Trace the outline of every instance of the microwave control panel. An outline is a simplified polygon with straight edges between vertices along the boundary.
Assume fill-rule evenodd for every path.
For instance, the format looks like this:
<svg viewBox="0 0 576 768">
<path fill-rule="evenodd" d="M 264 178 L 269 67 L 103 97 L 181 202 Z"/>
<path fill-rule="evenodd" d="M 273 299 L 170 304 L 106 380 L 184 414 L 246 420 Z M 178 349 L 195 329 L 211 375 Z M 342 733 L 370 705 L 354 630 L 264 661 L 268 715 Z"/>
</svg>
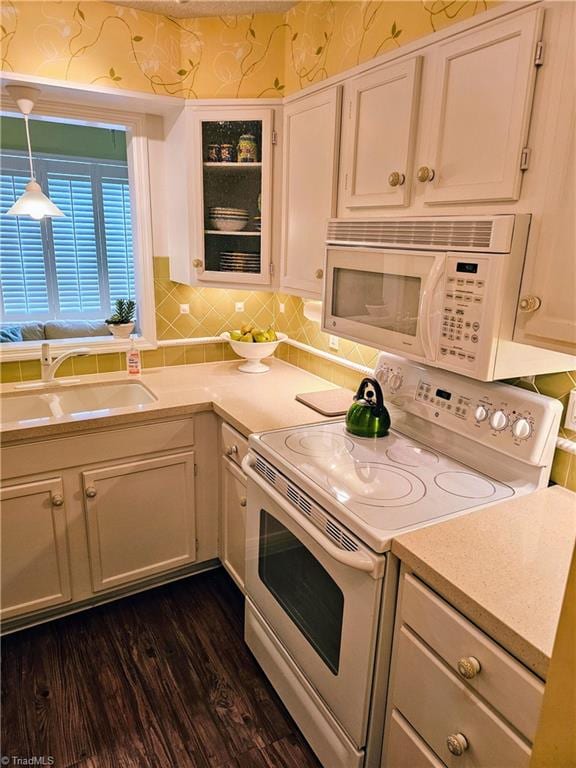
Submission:
<svg viewBox="0 0 576 768">
<path fill-rule="evenodd" d="M 439 363 L 446 362 L 463 370 L 472 371 L 475 367 L 480 351 L 483 338 L 491 334 L 491 330 L 484 321 L 490 261 L 486 259 L 463 258 L 455 254 L 447 259 L 445 291 L 443 303 L 438 355 L 437 359 Z"/>
</svg>

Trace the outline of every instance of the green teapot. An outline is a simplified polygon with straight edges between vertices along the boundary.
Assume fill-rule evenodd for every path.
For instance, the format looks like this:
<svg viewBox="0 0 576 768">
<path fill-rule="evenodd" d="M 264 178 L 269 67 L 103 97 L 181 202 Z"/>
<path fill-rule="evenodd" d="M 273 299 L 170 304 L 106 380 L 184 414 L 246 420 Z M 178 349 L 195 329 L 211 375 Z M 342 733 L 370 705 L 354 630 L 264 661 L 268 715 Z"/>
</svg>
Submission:
<svg viewBox="0 0 576 768">
<path fill-rule="evenodd" d="M 361 437 L 382 437 L 387 435 L 391 424 L 390 416 L 384 404 L 382 390 L 377 380 L 370 378 L 364 378 L 360 384 L 353 402 L 346 415 L 346 429 L 349 433 Z"/>
</svg>

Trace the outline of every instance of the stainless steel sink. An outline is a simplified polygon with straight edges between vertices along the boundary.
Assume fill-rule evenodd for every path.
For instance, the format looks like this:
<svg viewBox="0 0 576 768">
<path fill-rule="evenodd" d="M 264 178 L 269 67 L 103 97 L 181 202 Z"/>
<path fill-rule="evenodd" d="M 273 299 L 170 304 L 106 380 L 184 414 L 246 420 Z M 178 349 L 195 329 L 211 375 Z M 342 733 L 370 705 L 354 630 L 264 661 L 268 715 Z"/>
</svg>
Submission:
<svg viewBox="0 0 576 768">
<path fill-rule="evenodd" d="M 2 398 L 0 408 L 0 420 L 2 424 L 21 423 L 25 424 L 36 423 L 47 423 L 54 419 L 77 416 L 100 415 L 118 409 L 137 408 L 155 402 L 157 398 L 149 389 L 140 382 L 121 381 L 98 384 L 82 384 L 70 386 L 61 385 L 31 392 L 6 394 Z"/>
</svg>

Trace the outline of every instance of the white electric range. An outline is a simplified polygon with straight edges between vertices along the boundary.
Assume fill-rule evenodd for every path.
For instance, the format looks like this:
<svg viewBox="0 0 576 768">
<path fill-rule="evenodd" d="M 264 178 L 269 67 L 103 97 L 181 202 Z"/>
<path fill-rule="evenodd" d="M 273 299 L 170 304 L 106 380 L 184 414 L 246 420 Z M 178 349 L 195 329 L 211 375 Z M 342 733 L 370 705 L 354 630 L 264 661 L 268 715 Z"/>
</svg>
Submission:
<svg viewBox="0 0 576 768">
<path fill-rule="evenodd" d="M 393 537 L 547 485 L 562 411 L 559 402 L 519 388 L 497 383 L 483 383 L 382 353 L 374 374 L 382 387 L 393 423 L 388 437 L 363 439 L 346 433 L 344 419 L 250 436 L 250 452 L 242 464 L 248 477 L 246 592 L 246 641 L 320 759 L 326 768 L 372 768 L 379 763 L 398 562 L 388 554 Z"/>
</svg>

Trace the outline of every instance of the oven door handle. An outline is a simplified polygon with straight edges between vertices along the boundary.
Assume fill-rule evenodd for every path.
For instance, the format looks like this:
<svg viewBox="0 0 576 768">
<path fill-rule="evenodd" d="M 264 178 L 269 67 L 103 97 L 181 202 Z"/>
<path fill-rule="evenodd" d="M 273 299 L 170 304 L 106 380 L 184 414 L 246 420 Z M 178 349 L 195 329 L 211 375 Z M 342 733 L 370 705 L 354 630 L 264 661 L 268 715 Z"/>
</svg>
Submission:
<svg viewBox="0 0 576 768">
<path fill-rule="evenodd" d="M 432 303 L 437 286 L 445 271 L 446 258 L 446 254 L 442 253 L 437 255 L 431 270 L 428 276 L 422 296 L 419 316 L 422 318 L 422 332 L 421 337 L 425 358 L 430 361 L 434 361 L 435 357 L 432 345 L 431 315 Z"/>
<path fill-rule="evenodd" d="M 326 537 L 307 519 L 303 515 L 296 512 L 292 507 L 274 488 L 264 481 L 253 469 L 255 459 L 248 453 L 242 461 L 242 468 L 246 475 L 268 494 L 277 505 L 324 550 L 333 558 L 344 565 L 371 574 L 377 579 L 377 563 L 364 552 L 350 552 L 340 549 Z"/>
</svg>

